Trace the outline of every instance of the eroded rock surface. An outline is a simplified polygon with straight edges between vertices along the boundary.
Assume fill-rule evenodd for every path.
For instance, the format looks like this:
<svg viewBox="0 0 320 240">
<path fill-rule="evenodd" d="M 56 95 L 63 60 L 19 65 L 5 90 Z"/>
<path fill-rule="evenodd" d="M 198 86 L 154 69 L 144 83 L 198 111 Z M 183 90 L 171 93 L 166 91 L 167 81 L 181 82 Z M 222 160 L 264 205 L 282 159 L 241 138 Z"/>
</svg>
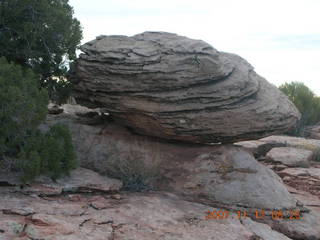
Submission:
<svg viewBox="0 0 320 240">
<path fill-rule="evenodd" d="M 87 193 L 96 191 L 103 192 L 116 192 L 120 190 L 122 186 L 122 182 L 116 179 L 110 178 L 106 176 L 103 176 L 91 170 L 80 167 L 76 169 L 71 171 L 69 176 L 65 176 L 54 181 L 48 177 L 44 176 L 40 176 L 30 183 L 24 185 L 20 180 L 20 176 L 6 173 L 0 173 L 0 182 L 2 182 L 2 186 L 9 186 L 18 187 L 20 192 L 28 194 L 42 195 L 43 196 L 58 195 L 67 192 L 83 192 Z M 19 187 L 23 185 L 23 189 Z"/>
<path fill-rule="evenodd" d="M 300 137 L 296 137 L 283 135 L 275 135 L 267 137 L 254 141 L 256 143 L 256 147 L 259 147 L 265 144 L 271 144 L 269 143 L 276 144 L 283 144 L 288 147 L 299 148 L 314 151 L 318 150 L 320 147 L 320 140 L 312 139 L 308 139 Z M 243 142 L 237 143 L 243 146 L 250 144 L 251 141 L 247 141 Z"/>
<path fill-rule="evenodd" d="M 249 139 L 254 139 L 288 130 L 295 125 L 299 117 L 299 113 L 292 103 L 277 88 L 255 73 L 252 66 L 246 61 L 237 55 L 219 52 L 203 41 L 191 39 L 174 34 L 161 32 L 146 32 L 132 37 L 120 36 L 102 36 L 82 46 L 81 49 L 84 53 L 80 55 L 73 73 L 73 82 L 76 83 L 74 90 L 77 101 L 81 104 L 94 108 L 98 107 L 111 114 L 118 123 L 129 127 L 137 133 L 168 139 L 202 143 L 225 142 L 232 142 Z"/>
<path fill-rule="evenodd" d="M 296 202 L 284 187 L 281 179 L 272 171 L 258 162 L 248 153 L 239 147 L 229 146 L 208 146 L 180 143 L 172 143 L 162 142 L 157 139 L 133 134 L 125 128 L 111 123 L 95 126 L 84 125 L 72 115 L 61 114 L 60 116 L 49 116 L 48 124 L 62 122 L 68 125 L 72 133 L 75 145 L 81 165 L 107 174 L 110 160 L 116 158 L 116 161 L 133 161 L 142 161 L 147 166 L 154 166 L 160 177 L 153 181 L 154 188 L 179 193 L 197 199 L 202 199 L 217 203 L 222 203 L 230 207 L 240 205 L 247 208 L 280 209 L 285 208 L 290 209 L 296 207 Z"/>
<path fill-rule="evenodd" d="M 301 168 L 288 168 L 278 172 L 279 176 L 280 176 L 284 179 L 285 183 L 297 189 L 306 191 L 311 193 L 314 195 L 319 197 L 319 205 L 320 203 L 320 165 L 319 167 Z"/>
<path fill-rule="evenodd" d="M 289 147 L 280 147 L 278 148 L 274 148 L 269 151 L 266 156 L 270 160 L 275 162 L 279 162 L 287 166 L 294 167 L 309 167 L 310 165 L 310 161 L 312 160 L 313 156 L 313 152 L 309 150 Z"/>
<path fill-rule="evenodd" d="M 316 125 L 314 125 L 305 127 L 304 131 L 304 135 L 309 138 L 316 139 L 320 140 L 320 125 L 318 124 Z"/>
<path fill-rule="evenodd" d="M 287 240 L 291 238 L 289 238 L 283 234 L 282 234 L 271 229 L 271 227 L 265 224 L 252 221 L 250 218 L 247 218 L 242 220 L 242 223 L 249 229 L 262 239 L 265 240 Z"/>
<path fill-rule="evenodd" d="M 320 230 L 319 226 L 320 220 L 320 216 L 319 212 L 311 212 L 313 213 L 305 214 L 302 219 L 296 220 L 289 220 L 285 221 L 281 219 L 282 220 L 275 221 L 277 220 L 269 221 L 268 222 L 268 223 L 273 229 L 283 233 L 284 234 L 289 237 L 294 239 L 301 240 L 316 240 L 320 239 Z"/>
<path fill-rule="evenodd" d="M 296 137 L 283 135 L 273 135 L 268 137 L 262 138 L 258 140 L 246 141 L 241 141 L 233 144 L 244 148 L 252 153 L 257 157 L 263 157 L 272 149 L 276 147 L 286 147 L 299 149 L 303 149 L 312 151 L 316 156 L 320 148 L 320 140 L 300 137 Z"/>
<path fill-rule="evenodd" d="M 209 212 L 220 210 L 204 205 L 185 201 L 172 194 L 164 193 L 122 194 L 121 199 L 117 200 L 108 195 L 77 195 L 76 201 L 73 195 L 64 195 L 48 198 L 37 198 L 16 193 L 1 193 L 0 198 L 0 240 L 28 240 L 33 239 L 56 240 L 105 240 L 110 239 L 129 240 L 148 240 L 152 239 L 167 240 L 205 240 L 209 239 L 216 240 L 252 240 L 259 239 L 268 240 L 273 236 L 277 236 L 279 240 L 289 240 L 283 235 L 273 231 L 266 225 L 248 220 L 244 223 L 234 215 L 224 219 L 205 219 Z M 92 206 L 96 201 L 105 206 L 102 210 Z M 24 208 L 30 209 L 29 214 L 23 214 L 18 210 Z"/>
</svg>

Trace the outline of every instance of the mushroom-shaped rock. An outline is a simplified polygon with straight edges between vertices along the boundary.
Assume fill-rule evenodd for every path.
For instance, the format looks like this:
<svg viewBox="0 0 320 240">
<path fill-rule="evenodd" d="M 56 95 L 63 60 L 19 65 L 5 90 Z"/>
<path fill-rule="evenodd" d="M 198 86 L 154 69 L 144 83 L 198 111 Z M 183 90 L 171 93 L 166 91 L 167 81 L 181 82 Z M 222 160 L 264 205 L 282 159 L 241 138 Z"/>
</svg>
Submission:
<svg viewBox="0 0 320 240">
<path fill-rule="evenodd" d="M 74 94 L 79 103 L 92 108 L 100 108 L 107 112 L 119 123 L 129 127 L 137 133 L 168 139 L 204 143 L 229 142 L 259 138 L 289 130 L 297 123 L 300 114 L 291 102 L 277 88 L 255 73 L 252 66 L 245 60 L 236 55 L 217 51 L 204 41 L 191 39 L 170 33 L 160 32 L 146 32 L 131 37 L 123 36 L 101 36 L 81 47 L 83 52 L 77 61 L 71 75 L 71 79 L 75 83 Z"/>
</svg>

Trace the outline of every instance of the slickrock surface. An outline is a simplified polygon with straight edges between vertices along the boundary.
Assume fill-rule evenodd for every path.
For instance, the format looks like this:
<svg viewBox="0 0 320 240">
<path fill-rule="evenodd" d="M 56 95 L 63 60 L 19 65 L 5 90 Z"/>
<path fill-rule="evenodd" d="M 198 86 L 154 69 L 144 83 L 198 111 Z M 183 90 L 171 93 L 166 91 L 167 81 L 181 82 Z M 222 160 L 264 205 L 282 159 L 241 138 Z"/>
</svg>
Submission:
<svg viewBox="0 0 320 240">
<path fill-rule="evenodd" d="M 303 190 L 311 193 L 314 195 L 319 197 L 319 206 L 320 204 L 320 166 L 316 167 L 304 168 L 287 168 L 283 170 L 278 172 L 279 176 L 280 176 L 284 179 L 285 183 L 297 189 Z"/>
<path fill-rule="evenodd" d="M 297 110 L 293 105 L 277 88 L 255 73 L 252 66 L 245 60 L 234 54 L 219 52 L 208 44 L 200 40 L 194 40 L 174 34 L 161 32 L 146 32 L 132 37 L 120 36 L 102 36 L 80 47 L 84 53 L 80 55 L 72 74 L 73 82 L 77 84 L 74 89 L 75 97 L 79 103 L 93 108 L 102 108 L 105 112 L 109 112 L 118 124 L 122 124 L 129 127 L 137 133 L 168 139 L 202 143 L 225 142 L 233 142 L 250 139 L 256 139 L 265 136 L 286 131 L 295 125 L 300 116 Z"/>
<path fill-rule="evenodd" d="M 284 170 L 277 173 L 282 177 L 289 192 L 305 207 L 311 211 L 307 214 L 304 214 L 300 219 L 296 219 L 285 221 L 281 219 L 277 220 L 263 219 L 262 222 L 266 223 L 272 227 L 272 229 L 280 232 L 293 239 L 302 240 L 316 240 L 320 239 L 320 193 L 319 189 L 320 177 L 319 179 L 320 168 L 288 168 Z"/>
<path fill-rule="evenodd" d="M 307 206 L 313 211 L 309 213 L 300 214 L 301 219 L 295 219 L 283 218 L 279 220 L 266 216 L 260 215 L 259 219 L 251 215 L 245 215 L 242 209 L 240 218 L 237 209 L 216 208 L 209 205 L 186 201 L 174 194 L 165 192 L 132 193 L 122 192 L 115 194 L 92 189 L 91 193 L 85 193 L 79 188 L 73 192 L 57 194 L 53 196 L 48 196 L 45 188 L 49 183 L 44 178 L 38 193 L 26 192 L 22 189 L 14 186 L 0 186 L 0 240 L 28 240 L 32 239 L 55 240 L 110 240 L 126 240 L 130 239 L 137 240 L 161 239 L 166 240 L 174 239 L 181 240 L 207 239 L 218 240 L 222 239 L 231 240 L 235 239 L 246 240 L 285 240 L 294 239 L 315 240 L 320 239 L 319 221 L 320 217 L 320 207 L 317 197 L 289 187 L 290 192 L 294 194 Z M 271 228 L 262 222 L 270 224 Z"/>
<path fill-rule="evenodd" d="M 307 139 L 299 137 L 281 136 L 271 136 L 260 140 L 240 142 L 235 144 L 246 148 L 260 158 L 261 162 L 276 172 L 283 180 L 289 192 L 298 200 L 298 205 L 302 202 L 304 206 L 312 211 L 297 222 L 297 220 L 289 221 L 280 221 L 272 220 L 263 221 L 264 223 L 268 223 L 273 229 L 281 232 L 292 239 L 307 240 L 320 239 L 320 163 L 315 161 L 310 161 L 310 153 L 317 154 L 320 147 L 320 141 L 313 139 Z M 306 164 L 301 164 L 305 167 L 289 167 L 284 165 L 285 164 L 293 166 L 302 161 L 311 165 L 306 168 Z M 279 160 L 275 162 L 271 161 L 270 163 L 270 155 L 273 155 L 274 160 Z M 302 157 L 303 152 L 307 153 L 306 156 Z M 271 151 L 268 154 L 265 150 L 267 149 Z"/>
<path fill-rule="evenodd" d="M 283 234 L 271 230 L 269 226 L 247 219 L 244 223 L 234 214 L 224 219 L 205 219 L 209 211 L 217 211 L 221 210 L 201 204 L 184 201 L 175 195 L 166 193 L 122 194 L 117 199 L 113 195 L 103 194 L 88 194 L 78 193 L 41 198 L 31 195 L 16 193 L 9 190 L 5 191 L 0 186 L 0 240 L 29 240 L 33 239 L 52 240 L 146 240 L 154 239 L 161 240 L 222 240 L 254 240 L 258 239 L 269 240 L 291 240 Z"/>
</svg>

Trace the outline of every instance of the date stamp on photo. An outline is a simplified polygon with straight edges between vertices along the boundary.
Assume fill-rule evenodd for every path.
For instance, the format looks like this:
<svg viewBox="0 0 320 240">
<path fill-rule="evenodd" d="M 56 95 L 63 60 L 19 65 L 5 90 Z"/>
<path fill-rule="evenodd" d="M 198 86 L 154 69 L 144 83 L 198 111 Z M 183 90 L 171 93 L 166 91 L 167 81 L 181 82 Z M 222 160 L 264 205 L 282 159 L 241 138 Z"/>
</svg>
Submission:
<svg viewBox="0 0 320 240">
<path fill-rule="evenodd" d="M 226 219 L 230 217 L 232 218 L 243 219 L 249 217 L 249 215 L 247 211 L 236 211 L 218 210 L 214 210 L 212 211 L 208 211 L 206 216 L 205 217 L 206 220 L 215 219 L 219 220 L 224 219 Z M 270 216 L 273 220 L 285 220 L 283 219 L 292 220 L 298 220 L 303 219 L 303 218 L 300 211 L 298 210 L 289 210 L 285 211 L 279 210 L 272 210 Z M 257 210 L 250 216 L 256 219 L 262 219 L 266 217 L 266 211 L 264 210 Z"/>
</svg>

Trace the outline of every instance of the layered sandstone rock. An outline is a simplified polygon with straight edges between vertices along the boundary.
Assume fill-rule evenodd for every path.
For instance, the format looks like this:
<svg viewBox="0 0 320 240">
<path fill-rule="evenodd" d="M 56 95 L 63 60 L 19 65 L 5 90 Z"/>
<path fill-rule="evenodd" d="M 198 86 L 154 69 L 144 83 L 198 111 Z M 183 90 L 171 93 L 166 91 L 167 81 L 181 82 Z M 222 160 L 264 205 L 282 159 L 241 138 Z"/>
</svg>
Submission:
<svg viewBox="0 0 320 240">
<path fill-rule="evenodd" d="M 146 32 L 132 37 L 120 36 L 102 36 L 82 46 L 81 49 L 84 53 L 78 59 L 72 75 L 73 82 L 76 83 L 74 90 L 75 96 L 78 102 L 92 108 L 101 108 L 106 112 L 110 113 L 117 122 L 129 127 L 137 133 L 169 139 L 203 143 L 224 142 L 232 142 L 248 139 L 253 139 L 285 131 L 294 126 L 299 118 L 299 113 L 290 101 L 276 88 L 254 72 L 253 67 L 246 61 L 237 55 L 219 52 L 203 41 L 195 40 L 169 33 L 159 32 Z"/>
</svg>

